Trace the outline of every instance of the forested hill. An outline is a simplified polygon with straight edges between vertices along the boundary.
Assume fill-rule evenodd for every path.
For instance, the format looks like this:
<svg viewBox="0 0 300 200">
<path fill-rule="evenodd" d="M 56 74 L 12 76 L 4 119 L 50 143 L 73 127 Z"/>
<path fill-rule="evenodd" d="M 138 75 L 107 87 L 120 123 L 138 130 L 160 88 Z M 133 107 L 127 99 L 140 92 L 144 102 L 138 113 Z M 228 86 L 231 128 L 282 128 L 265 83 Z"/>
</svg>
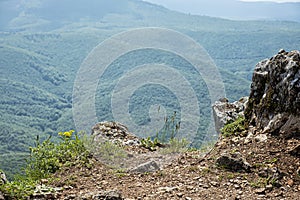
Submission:
<svg viewBox="0 0 300 200">
<path fill-rule="evenodd" d="M 54 135 L 58 132 L 75 128 L 72 111 L 72 96 L 75 77 L 81 64 L 91 50 L 101 42 L 113 35 L 133 28 L 150 27 L 163 27 L 178 31 L 189 36 L 202 45 L 217 65 L 224 83 L 227 97 L 232 100 L 248 94 L 251 76 L 255 64 L 262 59 L 271 57 L 280 49 L 292 50 L 300 48 L 300 23 L 281 21 L 234 21 L 202 16 L 188 15 L 168 10 L 160 6 L 136 0 L 104 0 L 100 1 L 92 0 L 87 2 L 83 0 L 73 1 L 45 0 L 25 1 L 11 0 L 9 1 L 0 1 L 0 94 L 0 167 L 6 171 L 17 168 L 23 161 L 28 152 L 28 146 L 33 144 L 37 134 L 44 139 L 50 134 Z M 151 63 L 166 63 L 170 65 L 186 65 L 183 61 L 165 52 L 147 50 L 137 52 L 137 55 L 129 54 L 117 60 L 111 68 L 117 75 L 119 66 L 142 65 L 147 61 Z M 168 102 L 167 108 L 171 111 L 178 108 L 178 102 L 167 95 L 161 95 L 165 91 L 160 89 L 156 96 L 155 102 L 146 97 L 149 88 L 140 89 L 133 100 L 131 109 L 135 119 L 141 124 L 149 122 L 148 109 L 152 103 Z M 108 78 L 103 84 L 108 87 L 99 88 L 96 97 L 101 102 L 96 105 L 98 121 L 113 120 L 109 107 L 111 88 L 116 81 Z M 205 85 L 200 80 L 193 85 L 196 89 L 198 96 L 205 99 L 198 104 L 201 108 L 202 124 L 199 134 L 199 141 L 206 134 L 208 117 L 210 116 L 210 102 Z M 188 77 L 193 78 L 190 72 L 186 71 Z M 116 76 L 110 74 L 111 79 Z"/>
</svg>

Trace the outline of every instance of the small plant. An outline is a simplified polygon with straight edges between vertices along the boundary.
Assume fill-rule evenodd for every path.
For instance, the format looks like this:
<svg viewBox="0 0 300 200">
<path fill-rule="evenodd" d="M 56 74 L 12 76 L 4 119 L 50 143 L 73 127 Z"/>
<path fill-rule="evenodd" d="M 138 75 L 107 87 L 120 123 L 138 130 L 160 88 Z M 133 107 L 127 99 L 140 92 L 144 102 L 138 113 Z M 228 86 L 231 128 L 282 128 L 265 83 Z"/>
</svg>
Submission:
<svg viewBox="0 0 300 200">
<path fill-rule="evenodd" d="M 117 169 L 115 172 L 118 178 L 119 176 L 119 178 L 127 176 L 127 174 L 125 170 L 123 169 Z"/>
<path fill-rule="evenodd" d="M 269 160 L 264 161 L 266 162 L 264 163 L 270 164 L 274 164 L 278 162 L 278 158 L 273 158 Z"/>
<path fill-rule="evenodd" d="M 260 177 L 258 180 L 251 182 L 250 181 L 250 186 L 254 187 L 255 188 L 262 188 L 268 186 L 266 185 L 270 185 L 275 186 L 278 180 L 278 179 L 271 176 L 270 176 L 266 178 L 264 178 Z"/>
<path fill-rule="evenodd" d="M 159 142 L 157 137 L 153 139 L 152 141 L 150 137 L 146 138 L 141 139 L 141 146 L 142 146 L 152 151 L 155 151 L 156 149 L 156 147 L 161 146 L 161 143 Z"/>
<path fill-rule="evenodd" d="M 231 173 L 227 175 L 228 180 L 229 179 L 233 179 L 234 178 L 234 174 Z"/>
<path fill-rule="evenodd" d="M 126 152 L 123 148 L 116 144 L 110 141 L 104 141 L 106 142 L 99 143 L 97 147 L 96 145 L 95 148 L 92 152 L 94 156 L 103 162 L 113 167 L 117 167 L 112 165 L 114 165 L 118 164 L 123 159 L 127 157 L 127 153 Z"/>
<path fill-rule="evenodd" d="M 233 135 L 237 135 L 241 133 L 242 131 L 246 130 L 245 125 L 245 118 L 240 116 L 241 117 L 238 117 L 235 121 L 224 126 L 221 130 L 221 132 L 224 137 L 228 137 Z"/>
<path fill-rule="evenodd" d="M 182 139 L 174 138 L 172 139 L 171 139 L 167 145 L 167 148 L 162 149 L 161 152 L 164 153 L 168 154 L 169 153 L 180 153 L 188 151 L 188 147 L 189 143 L 186 139 Z"/>
<path fill-rule="evenodd" d="M 173 115 L 164 119 L 164 125 L 163 129 L 160 134 L 159 136 L 157 132 L 157 138 L 163 143 L 167 143 L 168 140 L 170 140 L 174 139 L 177 135 L 180 129 L 181 122 L 177 120 L 177 113 L 178 112 L 174 111 Z"/>
</svg>

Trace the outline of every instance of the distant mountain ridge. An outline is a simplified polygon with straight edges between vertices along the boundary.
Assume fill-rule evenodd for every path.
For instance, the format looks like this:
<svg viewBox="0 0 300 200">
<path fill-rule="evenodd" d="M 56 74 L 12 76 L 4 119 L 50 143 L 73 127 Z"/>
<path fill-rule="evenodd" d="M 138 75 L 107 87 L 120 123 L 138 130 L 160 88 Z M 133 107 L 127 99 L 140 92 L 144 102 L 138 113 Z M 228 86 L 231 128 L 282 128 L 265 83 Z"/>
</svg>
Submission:
<svg viewBox="0 0 300 200">
<path fill-rule="evenodd" d="M 188 13 L 196 15 L 202 15 L 214 17 L 219 17 L 227 19 L 240 20 L 272 20 L 291 21 L 295 21 L 300 22 L 300 2 L 289 2 L 281 3 L 266 1 L 253 1 L 227 0 L 212 0 L 208 1 L 200 0 L 189 0 L 188 2 L 180 0 L 174 0 L 170 4 L 171 1 L 149 0 L 145 0 L 154 3 L 163 5 L 171 10 L 175 10 L 181 12 Z"/>
<path fill-rule="evenodd" d="M 153 17 L 157 12 L 164 13 L 170 13 L 171 11 L 161 6 L 141 0 L 91 0 L 87 1 L 81 0 L 76 1 L 66 0 L 39 0 L 35 1 L 31 0 L 26 1 L 14 0 L 8 0 L 4 1 L 0 1 L 0 30 L 5 30 L 16 29 L 16 27 L 27 27 L 28 23 L 41 25 L 49 27 L 56 28 L 60 25 L 87 20 L 98 21 L 113 13 L 118 14 L 126 14 L 131 16 L 131 18 L 138 21 L 146 17 Z M 218 17 L 237 20 L 272 20 L 295 21 L 300 22 L 300 3 L 285 3 L 263 2 L 248 2 L 233 0 L 224 0 L 220 1 L 215 0 L 211 1 L 196 1 L 192 7 L 189 2 L 180 7 L 175 4 L 171 9 L 177 10 L 188 13 L 204 16 Z M 141 15 L 138 7 L 145 11 L 145 8 L 156 12 L 150 13 L 146 16 Z M 154 3 L 159 1 L 153 0 Z M 161 22 L 161 19 L 156 20 Z"/>
</svg>

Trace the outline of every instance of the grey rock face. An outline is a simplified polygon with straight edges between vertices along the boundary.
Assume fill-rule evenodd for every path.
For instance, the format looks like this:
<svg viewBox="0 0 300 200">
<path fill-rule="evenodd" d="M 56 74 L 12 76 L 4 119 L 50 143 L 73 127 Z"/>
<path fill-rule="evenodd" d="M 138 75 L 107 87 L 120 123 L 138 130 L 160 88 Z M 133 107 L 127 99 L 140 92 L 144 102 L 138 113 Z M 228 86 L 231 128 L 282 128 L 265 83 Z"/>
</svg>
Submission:
<svg viewBox="0 0 300 200">
<path fill-rule="evenodd" d="M 215 104 L 213 106 L 213 113 L 215 124 L 215 128 L 216 132 L 220 134 L 220 129 L 224 127 L 225 124 L 235 121 L 239 116 L 244 116 L 244 112 L 245 106 L 248 100 L 248 97 L 244 97 L 237 101 L 236 101 L 232 103 L 228 102 L 228 100 L 224 98 L 219 101 L 215 102 Z"/>
<path fill-rule="evenodd" d="M 256 126 L 259 129 L 266 133 L 277 134 L 281 134 L 286 137 L 288 137 L 292 134 L 300 135 L 300 52 L 298 51 L 285 52 L 284 50 L 280 50 L 278 54 L 274 56 L 270 59 L 264 60 L 257 64 L 254 71 L 249 100 L 245 112 L 245 116 L 248 124 Z"/>
</svg>

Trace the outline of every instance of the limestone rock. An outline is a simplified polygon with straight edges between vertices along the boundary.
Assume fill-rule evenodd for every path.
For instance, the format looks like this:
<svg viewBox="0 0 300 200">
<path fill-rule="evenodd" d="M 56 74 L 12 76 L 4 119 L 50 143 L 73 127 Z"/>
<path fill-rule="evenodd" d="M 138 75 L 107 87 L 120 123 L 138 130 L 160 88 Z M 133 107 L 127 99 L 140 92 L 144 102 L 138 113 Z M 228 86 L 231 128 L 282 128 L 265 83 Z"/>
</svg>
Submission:
<svg viewBox="0 0 300 200">
<path fill-rule="evenodd" d="M 92 135 L 95 136 L 94 140 L 98 142 L 101 141 L 101 142 L 109 140 L 110 141 L 114 143 L 117 143 L 126 146 L 136 146 L 140 145 L 140 139 L 136 136 L 129 132 L 127 127 L 124 125 L 118 122 L 110 122 L 104 121 L 106 122 L 100 122 L 93 126 L 92 129 Z"/>
<path fill-rule="evenodd" d="M 7 183 L 7 179 L 5 173 L 1 171 L 0 172 L 0 185 Z"/>
<path fill-rule="evenodd" d="M 245 115 L 247 123 L 255 126 L 260 130 L 266 133 L 276 134 L 280 134 L 286 137 L 293 135 L 300 135 L 300 52 L 298 51 L 285 52 L 284 50 L 280 50 L 278 54 L 269 59 L 264 60 L 258 63 L 255 68 L 252 80 L 251 90 L 247 106 L 245 111 Z"/>
<path fill-rule="evenodd" d="M 243 116 L 244 114 L 244 112 L 245 106 L 248 100 L 248 97 L 244 97 L 237 101 L 236 101 L 232 103 L 228 102 L 228 100 L 224 98 L 216 102 L 215 103 L 213 106 L 213 113 L 215 124 L 215 128 L 216 132 L 220 134 L 220 129 L 224 127 L 225 124 L 235 121 L 239 116 Z"/>
</svg>

